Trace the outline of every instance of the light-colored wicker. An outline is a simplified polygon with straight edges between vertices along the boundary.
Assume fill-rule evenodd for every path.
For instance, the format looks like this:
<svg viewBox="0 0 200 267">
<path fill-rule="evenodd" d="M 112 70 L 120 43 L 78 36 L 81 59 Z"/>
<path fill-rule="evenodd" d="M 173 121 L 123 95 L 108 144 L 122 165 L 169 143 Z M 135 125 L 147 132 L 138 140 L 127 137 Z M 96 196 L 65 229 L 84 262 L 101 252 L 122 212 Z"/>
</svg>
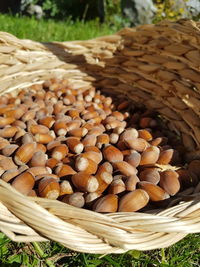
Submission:
<svg viewBox="0 0 200 267">
<path fill-rule="evenodd" d="M 20 40 L 5 32 L 0 32 L 0 93 L 14 92 L 37 82 L 40 83 L 53 76 L 67 77 L 71 82 L 72 86 L 88 88 L 91 83 L 100 88 L 116 92 L 123 92 L 135 101 L 143 103 L 148 107 L 158 111 L 168 122 L 169 128 L 175 131 L 180 135 L 187 150 L 186 161 L 200 157 L 200 24 L 187 20 L 182 20 L 176 23 L 164 21 L 156 25 L 146 25 L 131 29 L 124 29 L 116 34 L 87 41 L 40 43 L 27 40 Z M 14 241 L 25 242 L 54 240 L 73 250 L 78 251 L 103 254 L 112 253 L 121 253 L 131 249 L 146 250 L 170 246 L 183 238 L 189 233 L 200 233 L 200 192 L 199 185 L 184 192 L 172 203 L 170 208 L 143 213 L 138 212 L 126 213 L 99 214 L 91 211 L 73 207 L 58 201 L 26 197 L 15 191 L 11 186 L 0 180 L 0 230 Z"/>
</svg>

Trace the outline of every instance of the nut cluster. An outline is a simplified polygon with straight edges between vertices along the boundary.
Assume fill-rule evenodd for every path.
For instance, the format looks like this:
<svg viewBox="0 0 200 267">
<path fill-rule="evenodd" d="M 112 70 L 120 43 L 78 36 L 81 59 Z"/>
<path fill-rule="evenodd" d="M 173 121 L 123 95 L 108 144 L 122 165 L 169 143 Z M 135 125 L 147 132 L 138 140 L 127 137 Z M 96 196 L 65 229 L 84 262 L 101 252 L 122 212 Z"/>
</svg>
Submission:
<svg viewBox="0 0 200 267">
<path fill-rule="evenodd" d="M 0 97 L 0 178 L 9 183 L 23 194 L 30 196 L 38 196 L 50 199 L 57 199 L 74 206 L 91 209 L 97 212 L 136 211 L 155 203 L 159 203 L 173 196 L 181 190 L 197 184 L 200 174 L 200 160 L 194 160 L 188 166 L 184 168 L 181 156 L 183 149 L 175 134 L 169 132 L 160 118 L 153 112 L 132 104 L 125 97 L 119 96 L 110 97 L 102 94 L 93 87 L 72 89 L 67 80 L 60 80 L 53 78 L 44 83 L 32 85 L 30 88 L 21 90 L 16 97 L 9 93 Z"/>
</svg>

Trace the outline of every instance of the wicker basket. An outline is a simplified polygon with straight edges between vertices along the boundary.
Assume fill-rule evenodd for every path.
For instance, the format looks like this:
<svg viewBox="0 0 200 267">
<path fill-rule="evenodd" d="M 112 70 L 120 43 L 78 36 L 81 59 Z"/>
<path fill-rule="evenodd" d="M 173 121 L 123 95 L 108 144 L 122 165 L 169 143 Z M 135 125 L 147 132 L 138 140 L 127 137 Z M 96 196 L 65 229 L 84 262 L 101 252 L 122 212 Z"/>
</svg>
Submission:
<svg viewBox="0 0 200 267">
<path fill-rule="evenodd" d="M 124 29 L 116 34 L 87 41 L 40 43 L 27 40 L 20 40 L 5 32 L 0 32 L 0 90 L 1 94 L 25 88 L 34 83 L 40 83 L 52 76 L 58 76 L 65 77 L 71 81 L 72 86 L 86 88 L 92 83 L 97 87 L 124 93 L 136 101 L 144 103 L 148 107 L 158 111 L 163 117 L 167 119 L 169 128 L 175 131 L 180 135 L 187 150 L 187 160 L 200 159 L 200 24 L 186 20 L 182 20 L 175 23 L 165 21 L 155 25 L 146 25 L 131 29 Z M 26 197 L 14 190 L 11 186 L 0 180 L 0 230 L 14 241 L 25 242 L 54 240 L 75 251 L 104 254 L 111 253 L 121 253 L 132 249 L 147 250 L 170 246 L 186 236 L 187 234 L 200 232 L 200 184 L 195 188 L 190 188 L 180 196 L 178 204 L 171 203 L 171 207 L 166 209 L 153 212 L 143 213 L 138 212 L 124 213 L 99 214 L 91 211 L 73 207 L 58 201 L 36 198 Z"/>
</svg>

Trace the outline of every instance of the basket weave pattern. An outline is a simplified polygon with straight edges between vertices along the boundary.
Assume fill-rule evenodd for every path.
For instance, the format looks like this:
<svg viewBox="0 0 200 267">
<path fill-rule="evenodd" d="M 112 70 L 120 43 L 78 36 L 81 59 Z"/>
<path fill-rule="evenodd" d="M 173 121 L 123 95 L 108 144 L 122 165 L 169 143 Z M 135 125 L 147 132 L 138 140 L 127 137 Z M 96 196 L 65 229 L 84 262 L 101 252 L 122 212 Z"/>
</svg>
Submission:
<svg viewBox="0 0 200 267">
<path fill-rule="evenodd" d="M 40 43 L 27 40 L 20 40 L 9 34 L 0 31 L 0 93 L 15 92 L 34 83 L 41 83 L 45 80 L 55 75 L 69 79 L 71 85 L 77 88 L 81 87 L 86 89 L 92 84 L 97 87 L 108 91 L 125 93 L 131 99 L 159 112 L 167 120 L 169 128 L 179 134 L 187 151 L 186 160 L 200 159 L 200 34 L 200 24 L 185 19 L 175 23 L 165 21 L 155 25 L 146 25 L 131 29 L 124 29 L 115 35 L 107 36 L 87 41 Z M 121 253 L 131 249 L 146 250 L 170 246 L 183 238 L 189 233 L 200 233 L 200 184 L 195 188 L 190 188 L 180 196 L 181 203 L 166 209 L 142 213 L 138 212 L 126 213 L 99 214 L 91 211 L 73 207 L 58 201 L 23 196 L 0 179 L 0 230 L 14 241 L 25 242 L 54 240 L 73 250 L 100 254 L 111 253 Z"/>
</svg>

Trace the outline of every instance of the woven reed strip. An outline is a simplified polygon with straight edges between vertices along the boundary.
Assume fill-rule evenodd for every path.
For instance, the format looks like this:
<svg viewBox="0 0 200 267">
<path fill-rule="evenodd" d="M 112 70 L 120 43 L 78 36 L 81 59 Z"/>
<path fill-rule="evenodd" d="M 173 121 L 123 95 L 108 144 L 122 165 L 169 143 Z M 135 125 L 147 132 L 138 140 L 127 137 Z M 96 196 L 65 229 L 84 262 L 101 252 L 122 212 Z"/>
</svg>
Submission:
<svg viewBox="0 0 200 267">
<path fill-rule="evenodd" d="M 186 160 L 200 158 L 200 104 L 200 73 L 200 24 L 186 20 L 182 20 L 176 23 L 164 21 L 156 25 L 145 25 L 132 29 L 125 29 L 114 35 L 101 37 L 93 40 L 86 41 L 43 43 L 34 42 L 30 40 L 20 40 L 8 33 L 0 32 L 0 95 L 9 92 L 15 93 L 35 83 L 40 83 L 53 76 L 66 77 L 74 88 L 88 88 L 91 83 L 104 91 L 124 93 L 135 102 L 143 103 L 149 108 L 156 110 L 168 121 L 168 127 L 178 133 L 188 151 Z M 79 209 L 57 201 L 23 196 L 6 183 L 0 179 L 0 230 L 13 240 L 19 242 L 41 241 L 54 240 L 73 250 L 85 252 L 105 254 L 110 253 L 121 253 L 131 249 L 147 250 L 169 246 L 175 243 L 190 233 L 198 233 L 200 228 L 200 184 L 195 188 L 190 188 L 173 198 L 167 209 L 150 211 L 143 213 L 138 212 L 128 213 L 98 214 L 88 210 Z"/>
</svg>

